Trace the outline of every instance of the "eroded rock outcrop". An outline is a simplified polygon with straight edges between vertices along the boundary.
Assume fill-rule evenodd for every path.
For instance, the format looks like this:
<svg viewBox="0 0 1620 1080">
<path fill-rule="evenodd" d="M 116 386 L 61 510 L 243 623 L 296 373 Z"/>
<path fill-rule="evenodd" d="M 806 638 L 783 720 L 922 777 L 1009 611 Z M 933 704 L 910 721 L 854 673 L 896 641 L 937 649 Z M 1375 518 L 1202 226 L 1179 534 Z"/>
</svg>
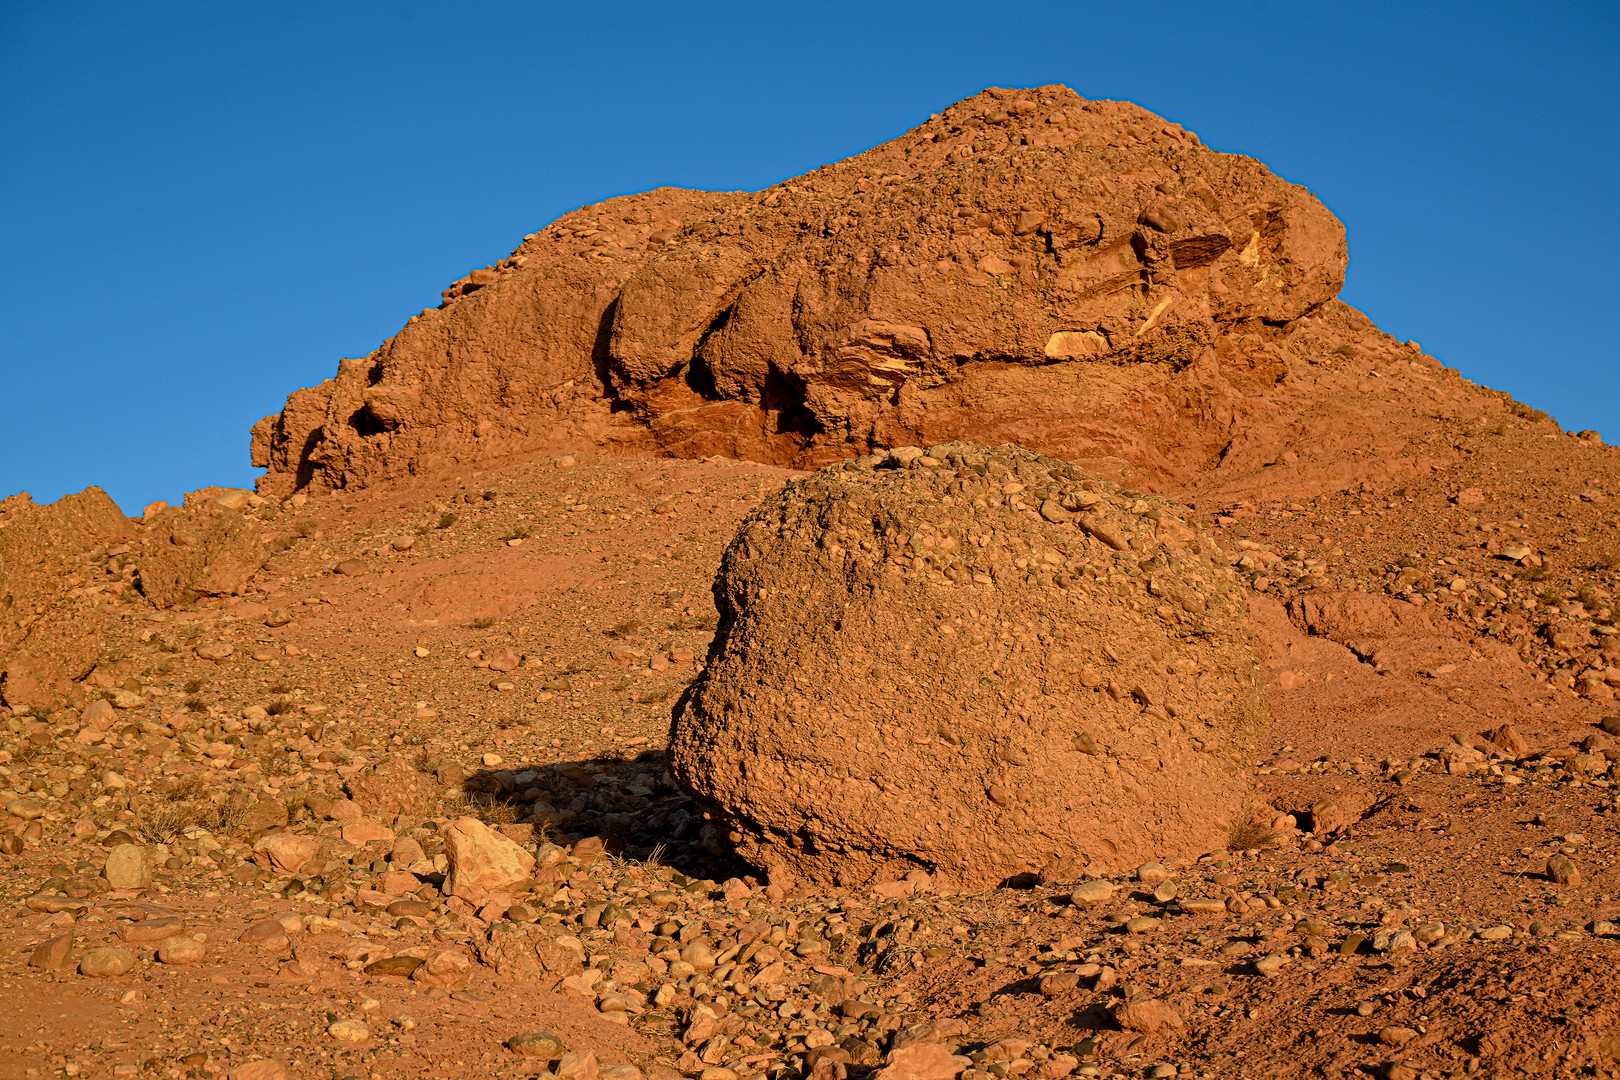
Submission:
<svg viewBox="0 0 1620 1080">
<path fill-rule="evenodd" d="M 148 523 L 148 538 L 140 576 L 142 592 L 158 607 L 170 607 L 201 596 L 241 595 L 264 562 L 265 555 L 256 526 L 236 511 L 211 498 L 185 509 L 171 508 L 154 515 Z"/>
<path fill-rule="evenodd" d="M 889 881 L 920 870 L 969 885 L 993 883 L 1067 856 L 1102 871 L 1221 846 L 1246 805 L 1240 765 L 1267 721 L 1241 586 L 1207 534 L 1182 522 L 1173 503 L 1121 489 L 1073 466 L 1014 446 L 990 450 L 954 444 L 834 465 L 789 486 L 752 513 L 725 554 L 715 589 L 722 619 L 705 674 L 677 709 L 671 735 L 670 770 L 715 816 L 739 854 L 773 874 L 845 885 Z"/>
<path fill-rule="evenodd" d="M 1376 392 L 1416 365 L 1429 382 L 1439 366 L 1336 300 L 1347 262 L 1344 228 L 1322 204 L 1251 158 L 1208 150 L 1193 134 L 1127 102 L 1086 101 L 1060 85 L 1027 90 L 987 90 L 868 152 L 756 193 L 705 193 L 663 189 L 585 207 L 530 235 L 507 257 L 462 279 L 371 356 L 343 361 L 334 379 L 291 395 L 284 410 L 254 427 L 253 451 L 265 491 L 366 484 L 506 454 L 563 447 L 694 456 L 717 453 L 809 468 L 883 447 L 967 438 L 986 444 L 1013 440 L 1153 490 L 1176 491 L 1215 471 L 1234 490 L 1281 462 L 1296 492 L 1394 480 L 1423 471 L 1387 414 L 1411 411 Z M 1500 412 L 1503 397 L 1447 378 L 1430 389 L 1441 407 Z"/>
<path fill-rule="evenodd" d="M 97 553 L 105 560 L 109 547 L 133 536 L 133 525 L 101 489 L 92 487 L 48 505 L 36 505 L 26 493 L 0 500 L 0 700 L 14 708 L 53 708 L 66 698 L 73 682 L 89 674 L 100 654 L 105 605 L 112 597 L 101 574 L 101 564 L 87 565 L 88 556 Z M 122 588 L 122 579 L 111 583 Z"/>
</svg>

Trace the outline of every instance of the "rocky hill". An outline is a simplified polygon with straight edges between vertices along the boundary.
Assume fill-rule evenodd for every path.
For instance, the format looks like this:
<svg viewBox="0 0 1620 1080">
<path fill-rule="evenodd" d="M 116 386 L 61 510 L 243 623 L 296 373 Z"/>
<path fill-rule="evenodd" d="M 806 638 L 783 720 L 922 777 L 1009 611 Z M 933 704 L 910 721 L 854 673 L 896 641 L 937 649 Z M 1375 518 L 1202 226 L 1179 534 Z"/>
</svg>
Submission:
<svg viewBox="0 0 1620 1080">
<path fill-rule="evenodd" d="M 447 289 L 442 303 L 254 429 L 261 493 L 206 488 L 128 519 L 96 488 L 42 507 L 23 494 L 0 500 L 0 1000 L 0 1077 L 741 1080 L 1613 1075 L 1620 926 L 1620 717 L 1618 452 L 1397 343 L 1336 298 L 1347 260 L 1343 227 L 1308 193 L 1137 108 L 1047 89 L 984 92 L 882 147 L 754 195 L 656 191 L 582 208 Z"/>
<path fill-rule="evenodd" d="M 1260 484 L 1261 469 L 1282 464 L 1294 490 L 1310 493 L 1407 478 L 1428 466 L 1406 443 L 1436 412 L 1507 419 L 1516 405 L 1502 395 L 1473 386 L 1337 300 L 1348 260 L 1343 226 L 1318 200 L 1250 158 L 1208 150 L 1195 135 L 1127 102 L 1087 101 L 1055 85 L 1031 90 L 985 90 L 886 144 L 757 193 L 719 194 L 662 189 L 582 208 L 527 236 L 510 255 L 461 279 L 371 356 L 343 361 L 333 379 L 291 395 L 284 410 L 254 426 L 253 462 L 268 469 L 261 492 L 360 486 L 536 450 L 736 457 L 801 468 L 898 445 L 1018 442 L 1136 485 L 1183 496 L 1212 486 L 1235 493 Z"/>
</svg>

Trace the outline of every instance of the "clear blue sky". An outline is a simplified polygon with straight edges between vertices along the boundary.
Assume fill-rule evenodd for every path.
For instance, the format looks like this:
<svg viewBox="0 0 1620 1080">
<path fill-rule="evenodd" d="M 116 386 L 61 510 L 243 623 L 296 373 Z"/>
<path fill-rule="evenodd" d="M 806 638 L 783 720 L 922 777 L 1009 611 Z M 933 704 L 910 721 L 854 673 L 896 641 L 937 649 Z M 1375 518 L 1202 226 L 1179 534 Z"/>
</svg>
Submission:
<svg viewBox="0 0 1620 1080">
<path fill-rule="evenodd" d="M 508 252 L 524 233 L 579 205 L 660 185 L 753 190 L 884 141 L 982 87 L 1066 83 L 1085 97 L 1129 99 L 1193 129 L 1213 148 L 1248 153 L 1315 192 L 1348 224 L 1352 260 L 1345 297 L 1398 337 L 1416 340 L 1444 362 L 1551 412 L 1564 424 L 1620 440 L 1620 377 L 1614 316 L 1620 236 L 1617 7 L 1611 4 L 1018 3 L 818 4 L 261 3 L 39 4 L 0 3 L 0 495 L 26 488 L 42 501 L 100 483 L 128 510 L 207 484 L 251 485 L 247 428 L 293 390 L 331 375 L 340 357 L 366 355 L 455 278 Z"/>
</svg>

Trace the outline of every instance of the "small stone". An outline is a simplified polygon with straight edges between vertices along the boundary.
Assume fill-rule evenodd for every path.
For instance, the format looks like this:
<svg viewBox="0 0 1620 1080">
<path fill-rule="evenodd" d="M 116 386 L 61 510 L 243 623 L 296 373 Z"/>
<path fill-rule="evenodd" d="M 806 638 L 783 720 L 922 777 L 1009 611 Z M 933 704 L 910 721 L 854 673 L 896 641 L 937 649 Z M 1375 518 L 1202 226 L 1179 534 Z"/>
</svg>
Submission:
<svg viewBox="0 0 1620 1080">
<path fill-rule="evenodd" d="M 228 1080 L 295 1080 L 295 1076 L 283 1062 L 275 1059 L 260 1059 L 239 1065 L 228 1073 Z"/>
<path fill-rule="evenodd" d="M 327 1033 L 338 1041 L 350 1044 L 358 1044 L 366 1042 L 372 1037 L 368 1027 L 363 1021 L 356 1019 L 343 1019 L 333 1023 L 327 1028 Z"/>
<path fill-rule="evenodd" d="M 333 573 L 342 576 L 356 576 L 366 573 L 369 569 L 369 565 L 360 559 L 346 559 L 338 563 L 333 569 Z"/>
<path fill-rule="evenodd" d="M 215 641 L 202 643 L 194 649 L 196 656 L 201 659 L 213 661 L 221 661 L 230 657 L 234 652 L 234 648 L 230 643 Z"/>
<path fill-rule="evenodd" d="M 514 1036 L 507 1041 L 507 1047 L 519 1056 L 547 1060 L 559 1059 L 565 1051 L 564 1043 L 560 1036 L 552 1032 L 544 1031 Z"/>
<path fill-rule="evenodd" d="M 1167 903 L 1175 899 L 1178 895 L 1179 890 L 1176 881 L 1166 880 L 1159 883 L 1154 890 L 1153 896 L 1158 903 Z"/>
<path fill-rule="evenodd" d="M 1116 890 L 1112 884 L 1106 881 L 1094 879 L 1079 883 L 1070 896 L 1071 904 L 1078 907 L 1087 907 L 1106 902 L 1112 898 Z"/>
<path fill-rule="evenodd" d="M 1056 996 L 1076 989 L 1079 984 L 1079 975 L 1076 971 L 1050 973 L 1041 978 L 1038 985 L 1039 992 L 1044 996 Z"/>
<path fill-rule="evenodd" d="M 157 955 L 161 963 L 172 966 L 188 966 L 200 963 L 205 958 L 206 948 L 205 943 L 188 936 L 175 936 L 164 939 L 158 946 Z"/>
<path fill-rule="evenodd" d="M 1416 1038 L 1418 1033 L 1414 1029 L 1400 1026 L 1386 1026 L 1378 1031 L 1378 1041 L 1387 1046 L 1402 1046 Z"/>
<path fill-rule="evenodd" d="M 1169 870 L 1159 862 L 1148 862 L 1139 866 L 1136 871 L 1136 879 L 1140 882 L 1146 884 L 1156 884 L 1167 880 L 1172 876 Z"/>
<path fill-rule="evenodd" d="M 81 714 L 80 721 L 82 727 L 97 731 L 106 732 L 116 721 L 116 713 L 111 704 L 103 699 L 97 699 L 86 707 Z"/>
<path fill-rule="evenodd" d="M 1577 885 L 1581 883 L 1581 875 L 1579 870 L 1571 859 L 1564 855 L 1558 854 L 1549 858 L 1546 864 L 1545 873 L 1548 878 L 1556 883 L 1564 885 Z"/>
<path fill-rule="evenodd" d="M 1114 1011 L 1114 1018 L 1122 1030 L 1147 1033 L 1155 1032 L 1165 1027 L 1178 1028 L 1184 1026 L 1180 1013 L 1163 1000 L 1150 998 L 1118 1005 Z"/>
<path fill-rule="evenodd" d="M 120 927 L 119 935 L 125 942 L 134 943 L 159 942 L 183 932 L 188 928 L 184 919 L 176 917 L 162 917 L 130 923 Z"/>
<path fill-rule="evenodd" d="M 1185 913 L 1195 915 L 1222 915 L 1227 913 L 1227 906 L 1224 900 L 1209 898 L 1181 898 L 1178 902 L 1179 908 Z"/>
<path fill-rule="evenodd" d="M 150 887 L 152 883 L 152 859 L 148 849 L 138 844 L 126 843 L 114 846 L 109 851 L 102 873 L 110 886 L 115 889 L 141 889 Z"/>
<path fill-rule="evenodd" d="M 7 803 L 6 810 L 9 815 L 25 820 L 34 820 L 40 818 L 44 813 L 47 805 L 44 799 L 33 796 L 27 796 L 20 798 L 14 799 Z"/>
<path fill-rule="evenodd" d="M 1498 925 L 1480 930 L 1477 935 L 1479 939 L 1487 941 L 1498 941 L 1510 939 L 1513 935 L 1513 929 L 1505 925 Z"/>
<path fill-rule="evenodd" d="M 271 628 L 277 628 L 290 624 L 294 619 L 286 607 L 273 609 L 264 619 L 264 625 Z"/>
<path fill-rule="evenodd" d="M 255 846 L 255 851 L 260 852 L 273 870 L 290 874 L 296 874 L 319 850 L 319 842 L 316 838 L 277 831 L 261 838 Z"/>
<path fill-rule="evenodd" d="M 1273 953 L 1257 959 L 1253 962 L 1253 966 L 1257 973 L 1268 978 L 1276 976 L 1288 962 L 1287 958 L 1281 954 Z"/>
<path fill-rule="evenodd" d="M 60 935 L 42 943 L 34 949 L 28 962 L 29 966 L 46 971 L 59 971 L 65 968 L 74 943 L 73 935 Z"/>
<path fill-rule="evenodd" d="M 599 1066 L 594 1051 L 571 1051 L 563 1054 L 558 1062 L 555 1074 L 557 1080 L 598 1080 Z"/>
<path fill-rule="evenodd" d="M 886 1066 L 873 1075 L 873 1080 L 952 1080 L 963 1071 L 964 1065 L 949 1046 L 934 1041 L 906 1045 L 890 1054 Z"/>
<path fill-rule="evenodd" d="M 79 970 L 82 975 L 93 977 L 112 977 L 126 974 L 134 967 L 136 960 L 134 954 L 124 949 L 113 947 L 98 947 L 88 950 L 80 959 Z"/>
<path fill-rule="evenodd" d="M 459 990 L 465 987 L 470 977 L 472 961 L 460 950 L 452 948 L 442 948 L 427 955 L 424 961 L 411 975 L 413 981 L 423 985 L 450 990 Z"/>
<path fill-rule="evenodd" d="M 1444 924 L 1437 922 L 1432 922 L 1421 925 L 1413 932 L 1413 937 L 1418 943 L 1426 945 L 1432 944 L 1445 936 L 1446 932 Z"/>
<path fill-rule="evenodd" d="M 1162 920 L 1149 916 L 1138 916 L 1130 919 L 1124 924 L 1127 933 L 1136 934 L 1147 933 L 1157 929 L 1162 925 Z"/>
<path fill-rule="evenodd" d="M 415 537 L 410 535 L 400 535 L 392 540 L 391 545 L 394 551 L 402 552 L 410 550 L 414 545 L 415 541 Z"/>
<path fill-rule="evenodd" d="M 693 940 L 680 951 L 680 960 L 684 962 L 694 970 L 700 972 L 713 971 L 716 965 L 714 953 L 706 943 L 700 940 Z"/>
<path fill-rule="evenodd" d="M 364 974 L 375 976 L 389 976 L 410 977 L 424 962 L 421 958 L 410 956 L 394 956 L 375 961 L 365 966 Z"/>
</svg>

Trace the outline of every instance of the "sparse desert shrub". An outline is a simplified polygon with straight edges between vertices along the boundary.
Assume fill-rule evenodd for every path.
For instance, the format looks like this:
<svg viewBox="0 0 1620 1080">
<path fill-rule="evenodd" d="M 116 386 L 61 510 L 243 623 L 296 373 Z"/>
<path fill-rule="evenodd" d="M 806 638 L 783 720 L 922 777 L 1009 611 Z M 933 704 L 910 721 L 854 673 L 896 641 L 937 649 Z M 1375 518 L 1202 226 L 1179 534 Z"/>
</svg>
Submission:
<svg viewBox="0 0 1620 1080">
<path fill-rule="evenodd" d="M 461 814 L 472 816 L 489 825 L 516 824 L 519 816 L 518 809 L 514 804 L 490 794 L 479 792 L 469 792 L 461 796 L 459 810 Z"/>
<path fill-rule="evenodd" d="M 1545 412 L 1518 401 L 1510 399 L 1507 408 L 1514 416 L 1534 422 L 1544 421 L 1550 418 L 1549 414 Z"/>
<path fill-rule="evenodd" d="M 290 752 L 283 752 L 269 755 L 261 762 L 261 772 L 267 776 L 284 776 L 298 772 L 302 765 L 302 760 L 298 754 Z"/>
<path fill-rule="evenodd" d="M 1233 823 L 1228 836 L 1228 849 L 1234 851 L 1250 850 L 1270 846 L 1278 841 L 1278 834 L 1268 826 L 1252 818 Z"/>
</svg>

